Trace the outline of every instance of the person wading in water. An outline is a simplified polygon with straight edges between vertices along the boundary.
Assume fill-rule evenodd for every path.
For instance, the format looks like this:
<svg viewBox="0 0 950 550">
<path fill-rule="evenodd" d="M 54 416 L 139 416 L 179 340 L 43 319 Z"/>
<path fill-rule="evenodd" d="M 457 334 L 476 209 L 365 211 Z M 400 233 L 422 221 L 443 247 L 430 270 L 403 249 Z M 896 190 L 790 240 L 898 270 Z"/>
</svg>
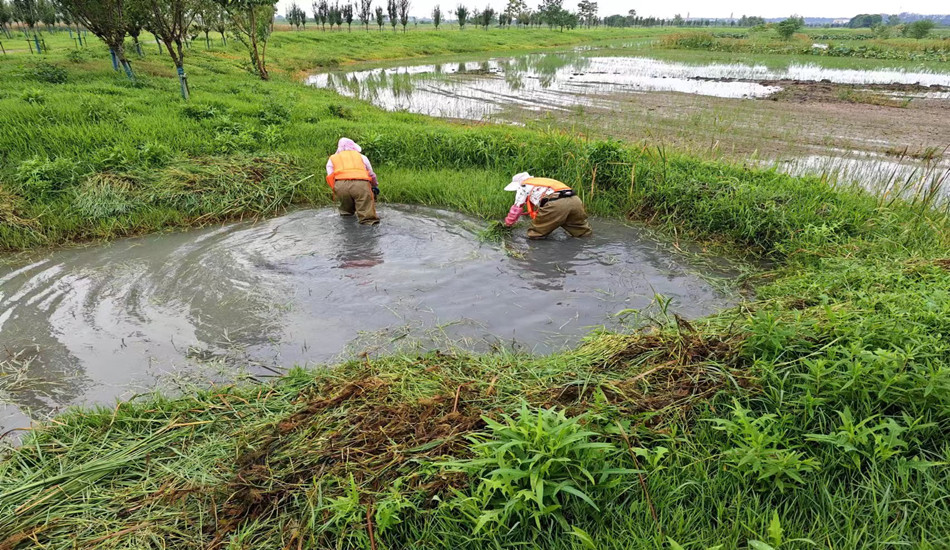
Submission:
<svg viewBox="0 0 950 550">
<path fill-rule="evenodd" d="M 342 216 L 351 216 L 356 214 L 360 224 L 375 225 L 380 221 L 375 208 L 375 199 L 379 192 L 377 178 L 367 157 L 361 154 L 361 147 L 350 139 L 344 137 L 339 140 L 336 153 L 329 157 L 326 166 L 327 182 L 333 191 L 335 198 L 339 200 L 339 211 Z"/>
<path fill-rule="evenodd" d="M 514 176 L 511 182 L 505 187 L 505 191 L 516 191 L 516 198 L 504 222 L 507 227 L 513 226 L 524 213 L 524 207 L 533 222 L 526 234 L 531 239 L 542 239 L 559 227 L 564 228 L 572 237 L 586 237 L 592 235 L 592 230 L 588 222 L 588 217 L 582 202 L 568 186 L 557 180 L 533 177 L 527 173 L 521 173 Z"/>
</svg>

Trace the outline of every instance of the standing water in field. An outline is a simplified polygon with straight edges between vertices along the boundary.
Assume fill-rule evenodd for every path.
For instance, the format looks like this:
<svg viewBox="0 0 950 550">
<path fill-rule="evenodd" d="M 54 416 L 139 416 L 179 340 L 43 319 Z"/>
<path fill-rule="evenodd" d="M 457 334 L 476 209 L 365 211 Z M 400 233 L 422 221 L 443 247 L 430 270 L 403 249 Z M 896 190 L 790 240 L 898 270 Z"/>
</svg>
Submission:
<svg viewBox="0 0 950 550">
<path fill-rule="evenodd" d="M 679 253 L 643 229 L 595 219 L 592 239 L 555 238 L 535 243 L 516 237 L 506 247 L 477 240 L 483 222 L 438 210 L 396 206 L 380 209 L 385 223 L 376 227 L 361 226 L 329 209 L 297 211 L 272 220 L 120 240 L 109 244 L 51 252 L 20 265 L 0 267 L 0 395 L 0 426 L 18 427 L 78 403 L 106 403 L 157 387 L 168 388 L 233 379 L 240 370 L 258 375 L 297 364 L 311 366 L 340 359 L 395 350 L 416 351 L 457 347 L 478 351 L 505 349 L 547 352 L 573 345 L 596 327 L 623 328 L 624 310 L 655 309 L 657 293 L 673 300 L 668 310 L 692 319 L 732 305 L 737 298 L 724 281 L 735 276 L 722 264 Z"/>
<path fill-rule="evenodd" d="M 950 157 L 944 152 L 950 138 L 950 73 L 895 69 L 862 70 L 829 68 L 813 64 L 790 64 L 781 69 L 754 63 L 678 63 L 643 57 L 608 56 L 594 49 L 552 53 L 537 53 L 504 58 L 328 72 L 312 75 L 309 84 L 368 101 L 387 110 L 413 112 L 437 117 L 547 125 L 553 122 L 573 131 L 637 142 L 648 136 L 651 143 L 663 143 L 742 161 L 751 159 L 793 174 L 812 174 L 882 192 L 896 187 L 909 189 L 909 195 L 949 178 Z M 916 160 L 933 149 L 933 162 Z M 906 149 L 910 155 L 895 160 L 894 153 Z M 945 194 L 950 184 L 940 184 Z"/>
<path fill-rule="evenodd" d="M 781 90 L 780 81 L 827 82 L 836 84 L 950 86 L 950 74 L 924 71 L 831 69 L 813 65 L 792 64 L 784 69 L 772 69 L 762 65 L 733 63 L 685 64 L 642 57 L 598 56 L 595 50 L 536 54 L 476 61 L 316 73 L 307 80 L 309 85 L 336 90 L 341 94 L 366 100 L 388 110 L 402 110 L 434 116 L 480 120 L 495 117 L 504 118 L 520 109 L 535 111 L 564 111 L 579 107 L 619 107 L 617 94 L 673 92 L 722 98 L 765 98 Z"/>
</svg>

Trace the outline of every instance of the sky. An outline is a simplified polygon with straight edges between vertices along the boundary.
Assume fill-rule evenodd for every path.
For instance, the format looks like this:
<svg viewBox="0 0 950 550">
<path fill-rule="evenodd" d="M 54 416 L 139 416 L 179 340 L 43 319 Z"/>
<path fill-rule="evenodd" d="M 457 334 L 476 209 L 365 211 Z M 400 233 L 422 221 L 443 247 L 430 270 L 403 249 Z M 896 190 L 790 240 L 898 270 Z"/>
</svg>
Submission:
<svg viewBox="0 0 950 550">
<path fill-rule="evenodd" d="M 710 2 L 706 0 L 666 0 L 662 2 L 635 2 L 628 0 L 598 0 L 599 14 L 603 16 L 619 13 L 624 14 L 631 9 L 636 9 L 638 15 L 671 18 L 676 14 L 698 18 L 726 18 L 732 15 L 737 18 L 743 15 L 756 15 L 769 18 L 788 16 L 792 14 L 813 17 L 849 18 L 859 13 L 895 13 L 906 12 L 928 14 L 942 14 L 950 12 L 950 4 L 945 0 L 901 0 L 895 1 L 871 0 L 799 0 L 793 3 L 775 2 L 763 2 L 759 0 L 739 0 Z M 449 11 L 459 3 L 481 7 L 490 4 L 497 10 L 507 5 L 507 0 L 412 0 L 410 15 L 428 18 L 434 5 L 440 4 L 444 11 Z M 278 0 L 278 13 L 283 15 L 294 0 Z M 312 18 L 311 0 L 296 0 Z M 576 10 L 576 0 L 564 0 L 564 8 Z M 530 8 L 540 4 L 539 0 L 526 0 Z M 374 5 L 385 5 L 385 0 L 374 0 Z"/>
</svg>

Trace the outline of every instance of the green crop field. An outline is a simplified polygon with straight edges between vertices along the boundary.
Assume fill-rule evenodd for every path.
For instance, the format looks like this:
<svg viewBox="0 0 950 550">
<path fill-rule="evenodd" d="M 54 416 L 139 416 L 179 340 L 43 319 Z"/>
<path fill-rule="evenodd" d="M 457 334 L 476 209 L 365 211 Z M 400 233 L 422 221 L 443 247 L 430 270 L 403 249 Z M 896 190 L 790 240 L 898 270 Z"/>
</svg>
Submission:
<svg viewBox="0 0 950 550">
<path fill-rule="evenodd" d="M 472 30 L 275 33 L 268 51 L 273 78 L 265 83 L 247 71 L 243 50 L 195 41 L 185 58 L 193 99 L 181 101 L 172 64 L 145 38 L 143 59 L 130 54 L 136 82 L 111 69 L 106 48 L 94 42 L 76 51 L 65 32 L 46 37 L 50 53 L 31 56 L 24 40 L 0 60 L 0 245 L 10 259 L 22 251 L 279 213 L 292 205 L 322 205 L 331 200 L 321 175 L 326 158 L 342 134 L 358 140 L 378 168 L 383 201 L 441 206 L 496 220 L 505 214 L 511 195 L 501 190 L 512 174 L 527 169 L 574 185 L 594 215 L 646 222 L 677 238 L 693 238 L 716 250 L 752 258 L 764 267 L 746 280 L 756 296 L 732 309 L 692 323 L 661 311 L 644 330 L 631 334 L 593 334 L 576 350 L 545 356 L 505 353 L 367 357 L 321 370 L 296 370 L 272 383 L 219 387 L 175 398 L 157 395 L 110 407 L 69 411 L 30 431 L 0 457 L 0 548 L 774 548 L 947 548 L 950 543 L 950 256 L 949 215 L 934 191 L 903 200 L 731 163 L 702 160 L 667 148 L 498 125 L 453 123 L 381 109 L 300 83 L 302 71 L 360 61 L 662 39 L 660 30 Z"/>
</svg>

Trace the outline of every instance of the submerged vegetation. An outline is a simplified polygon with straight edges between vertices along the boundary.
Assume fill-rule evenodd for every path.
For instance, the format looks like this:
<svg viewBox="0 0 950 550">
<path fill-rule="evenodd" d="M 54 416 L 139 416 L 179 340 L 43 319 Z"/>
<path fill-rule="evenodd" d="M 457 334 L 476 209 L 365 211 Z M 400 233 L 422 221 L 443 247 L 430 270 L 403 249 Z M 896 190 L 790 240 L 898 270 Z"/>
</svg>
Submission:
<svg viewBox="0 0 950 550">
<path fill-rule="evenodd" d="M 661 149 L 507 127 L 454 125 L 403 113 L 387 113 L 329 92 L 304 88 L 278 72 L 282 54 L 276 48 L 272 82 L 258 83 L 225 54 L 195 54 L 191 104 L 172 102 L 178 84 L 166 68 L 142 62 L 138 85 L 126 82 L 96 60 L 50 60 L 66 72 L 65 83 L 48 83 L 32 78 L 33 61 L 0 59 L 1 150 L 0 247 L 10 250 L 270 213 L 295 202 L 317 205 L 330 197 L 319 177 L 326 154 L 340 134 L 356 138 L 377 166 L 385 200 L 443 206 L 485 216 L 501 216 L 511 197 L 501 189 L 512 173 L 526 169 L 571 183 L 594 214 L 639 220 L 769 261 L 770 269 L 756 276 L 755 300 L 701 321 L 685 321 L 670 306 L 645 329 L 630 335 L 594 334 L 579 349 L 550 356 L 437 352 L 419 356 L 366 357 L 323 371 L 296 370 L 271 384 L 220 387 L 175 399 L 159 396 L 110 408 L 71 411 L 32 431 L 0 460 L 0 547 L 229 548 L 784 548 L 946 547 L 950 510 L 950 228 L 933 195 L 907 201 L 830 187 L 823 181 L 690 158 Z M 386 37 L 408 49 L 422 32 Z M 503 33 L 469 33 L 487 47 Z M 494 226 L 484 238 L 501 238 Z"/>
</svg>

